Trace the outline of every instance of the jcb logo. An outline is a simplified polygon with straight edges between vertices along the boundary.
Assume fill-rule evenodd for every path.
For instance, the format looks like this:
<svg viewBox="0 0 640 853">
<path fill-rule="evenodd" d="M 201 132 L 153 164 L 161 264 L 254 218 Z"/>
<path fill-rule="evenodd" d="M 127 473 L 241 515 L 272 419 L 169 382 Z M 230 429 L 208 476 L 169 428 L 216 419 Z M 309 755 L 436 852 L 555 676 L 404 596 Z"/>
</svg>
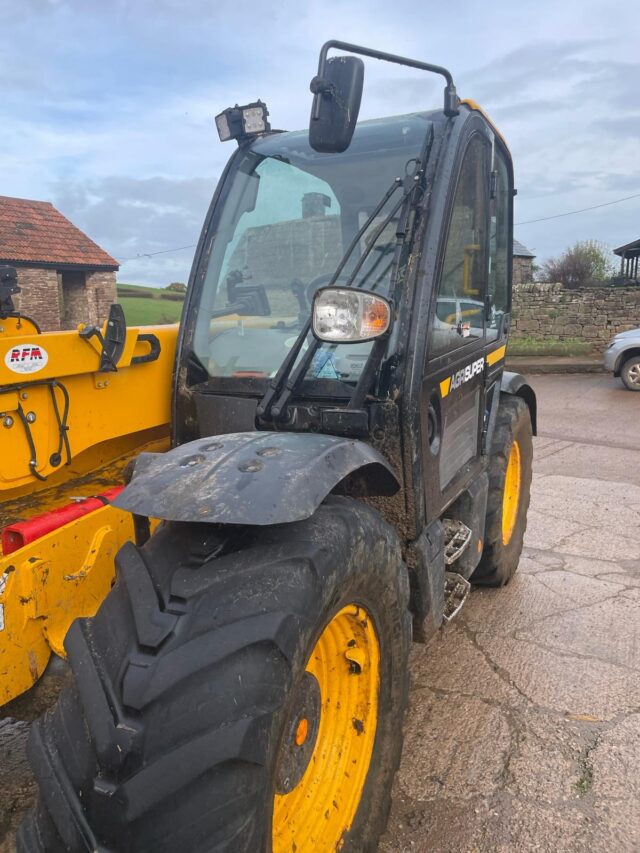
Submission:
<svg viewBox="0 0 640 853">
<path fill-rule="evenodd" d="M 48 361 L 48 355 L 46 351 L 42 346 L 35 344 L 23 344 L 13 347 L 6 353 L 4 361 L 6 366 L 13 372 L 23 374 L 28 374 L 37 372 L 44 368 Z"/>
</svg>

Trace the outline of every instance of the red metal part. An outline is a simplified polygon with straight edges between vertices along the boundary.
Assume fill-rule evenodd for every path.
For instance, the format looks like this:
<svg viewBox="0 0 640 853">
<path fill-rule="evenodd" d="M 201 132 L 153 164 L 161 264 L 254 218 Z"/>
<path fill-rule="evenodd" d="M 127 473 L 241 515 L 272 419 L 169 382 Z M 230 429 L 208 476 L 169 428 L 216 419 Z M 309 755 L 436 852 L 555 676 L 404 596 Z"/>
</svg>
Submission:
<svg viewBox="0 0 640 853">
<path fill-rule="evenodd" d="M 123 490 L 124 486 L 118 486 L 104 492 L 99 495 L 66 505 L 23 522 L 18 522 L 3 528 L 1 538 L 3 555 L 7 555 L 16 551 L 28 544 L 73 521 L 103 507 L 112 500 Z"/>
</svg>

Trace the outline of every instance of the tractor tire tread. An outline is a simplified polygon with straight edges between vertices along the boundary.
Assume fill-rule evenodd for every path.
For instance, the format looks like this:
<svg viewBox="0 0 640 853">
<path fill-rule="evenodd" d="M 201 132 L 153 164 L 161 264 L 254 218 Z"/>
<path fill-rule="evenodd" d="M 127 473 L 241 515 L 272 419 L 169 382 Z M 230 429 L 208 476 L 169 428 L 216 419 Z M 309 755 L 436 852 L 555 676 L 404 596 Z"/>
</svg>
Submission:
<svg viewBox="0 0 640 853">
<path fill-rule="evenodd" d="M 120 853 L 167 853 L 178 848 L 195 853 L 261 850 L 266 820 L 264 794 L 270 783 L 266 773 L 270 721 L 282 705 L 291 681 L 297 636 L 314 623 L 308 621 L 338 581 L 331 554 L 350 554 L 370 542 L 381 564 L 376 568 L 398 606 L 398 648 L 394 650 L 398 695 L 394 701 L 394 727 L 402 720 L 408 701 L 408 657 L 410 638 L 409 583 L 396 534 L 376 512 L 358 501 L 337 497 L 328 499 L 311 519 L 269 529 L 248 528 L 240 549 L 195 564 L 188 559 L 189 525 L 163 525 L 142 548 L 127 544 L 118 554 L 116 584 L 95 617 L 74 622 L 66 643 L 73 675 L 57 706 L 33 729 L 29 753 L 41 790 L 41 802 L 25 821 L 18 836 L 19 853 L 82 853 L 86 850 L 116 850 Z M 390 805 L 390 786 L 401 756 L 401 732 L 384 755 L 382 791 L 375 790 L 375 819 L 367 819 L 364 834 L 376 840 L 384 828 Z M 250 674 L 239 689 L 237 672 Z"/>
</svg>

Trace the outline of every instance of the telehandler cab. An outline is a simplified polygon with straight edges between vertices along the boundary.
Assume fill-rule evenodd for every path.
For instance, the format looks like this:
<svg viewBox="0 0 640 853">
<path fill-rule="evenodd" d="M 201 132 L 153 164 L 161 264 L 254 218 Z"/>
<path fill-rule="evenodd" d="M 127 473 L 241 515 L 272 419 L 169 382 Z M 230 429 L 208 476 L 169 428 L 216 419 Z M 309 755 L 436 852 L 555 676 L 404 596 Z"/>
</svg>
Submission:
<svg viewBox="0 0 640 853">
<path fill-rule="evenodd" d="M 510 153 L 497 130 L 474 102 L 458 100 L 450 73 L 443 68 L 333 40 L 322 47 L 308 132 L 271 132 L 263 102 L 228 109 L 215 120 L 221 137 L 239 142 L 215 193 L 196 252 L 179 339 L 173 401 L 173 449 L 164 454 L 142 454 L 116 506 L 164 521 L 147 541 L 123 546 L 116 559 L 118 579 L 94 619 L 76 619 L 65 640 L 72 676 L 55 709 L 32 729 L 29 754 L 40 785 L 40 801 L 19 830 L 19 850 L 33 851 L 295 851 L 374 850 L 386 824 L 408 696 L 408 653 L 412 636 L 423 641 L 461 608 L 471 583 L 504 585 L 518 568 L 529 498 L 536 397 L 523 378 L 503 371 L 510 319 L 513 179 Z M 362 55 L 440 74 L 446 79 L 444 109 L 356 123 L 363 83 Z M 349 54 L 327 57 L 332 48 Z"/>
</svg>

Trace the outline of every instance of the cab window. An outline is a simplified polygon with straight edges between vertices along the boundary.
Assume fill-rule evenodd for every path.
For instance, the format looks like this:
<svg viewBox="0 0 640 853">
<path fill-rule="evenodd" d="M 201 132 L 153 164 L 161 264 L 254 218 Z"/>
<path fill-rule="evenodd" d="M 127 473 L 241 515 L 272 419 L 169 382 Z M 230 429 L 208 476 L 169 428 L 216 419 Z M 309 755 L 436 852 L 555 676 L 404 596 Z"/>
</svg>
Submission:
<svg viewBox="0 0 640 853">
<path fill-rule="evenodd" d="M 437 356 L 484 338 L 487 224 L 488 168 L 489 146 L 483 137 L 477 135 L 472 137 L 467 147 L 459 177 L 449 227 L 431 333 L 431 357 Z"/>
<path fill-rule="evenodd" d="M 494 156 L 493 179 L 493 197 L 491 201 L 490 240 L 488 286 L 489 305 L 486 334 L 488 343 L 498 340 L 504 335 L 504 316 L 509 310 L 509 277 L 510 269 L 509 246 L 509 223 L 511 195 L 508 166 L 503 154 L 496 147 Z"/>
</svg>

